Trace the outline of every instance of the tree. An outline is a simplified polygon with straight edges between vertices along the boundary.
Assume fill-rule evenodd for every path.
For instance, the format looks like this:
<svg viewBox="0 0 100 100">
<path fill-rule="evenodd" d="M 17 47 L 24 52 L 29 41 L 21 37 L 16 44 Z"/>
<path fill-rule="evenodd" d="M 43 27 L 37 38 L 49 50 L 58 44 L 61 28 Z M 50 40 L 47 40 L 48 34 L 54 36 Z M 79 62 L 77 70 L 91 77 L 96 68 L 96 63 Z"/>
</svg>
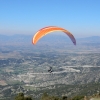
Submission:
<svg viewBox="0 0 100 100">
<path fill-rule="evenodd" d="M 19 93 L 15 98 L 15 100 L 24 100 L 24 94 L 23 93 Z"/>
<path fill-rule="evenodd" d="M 51 96 L 46 93 L 44 93 L 41 98 L 41 100 L 61 100 L 59 97 L 55 96 Z"/>
<path fill-rule="evenodd" d="M 29 96 L 25 97 L 24 96 L 24 100 L 31 100 L 33 99 Z"/>
<path fill-rule="evenodd" d="M 23 93 L 19 93 L 15 98 L 15 100 L 32 100 L 32 97 L 28 96 L 25 97 Z"/>
<path fill-rule="evenodd" d="M 67 96 L 63 96 L 62 99 L 63 100 L 67 100 L 68 97 Z"/>
</svg>

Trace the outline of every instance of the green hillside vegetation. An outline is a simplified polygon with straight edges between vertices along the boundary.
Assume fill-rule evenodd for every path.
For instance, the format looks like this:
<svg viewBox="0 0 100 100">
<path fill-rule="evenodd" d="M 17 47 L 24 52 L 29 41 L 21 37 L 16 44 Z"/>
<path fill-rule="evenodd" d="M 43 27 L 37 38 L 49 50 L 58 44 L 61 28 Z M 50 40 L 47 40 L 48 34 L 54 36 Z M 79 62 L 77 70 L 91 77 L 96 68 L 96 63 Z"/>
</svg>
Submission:
<svg viewBox="0 0 100 100">
<path fill-rule="evenodd" d="M 45 100 L 45 98 L 49 98 L 46 100 L 67 100 L 65 99 L 70 100 L 70 99 L 73 100 L 81 100 L 85 97 L 87 98 L 83 100 L 90 100 L 91 97 L 92 99 L 93 100 L 99 100 L 100 96 L 100 93 L 98 92 L 100 89 L 100 83 L 90 83 L 86 84 L 82 84 L 72 85 L 58 84 L 45 87 L 37 87 L 35 91 L 34 87 L 33 90 L 30 86 L 29 88 L 30 88 L 29 90 L 27 86 L 28 91 L 26 93 L 25 90 L 23 89 L 26 89 L 22 86 L 20 86 L 21 91 L 22 91 L 23 95 L 22 94 L 18 94 L 18 95 L 16 94 L 21 92 L 19 91 L 16 90 L 19 88 L 19 85 L 15 85 L 11 86 L 9 84 L 9 87 L 12 87 L 7 89 L 6 90 L 6 86 L 0 86 L 1 89 L 4 89 L 5 87 L 5 90 L 2 91 L 3 97 L 1 98 L 0 99 L 1 100 L 26 100 L 24 99 L 29 100 Z M 12 94 L 12 89 L 15 90 L 15 94 Z"/>
<path fill-rule="evenodd" d="M 50 86 L 51 88 L 52 89 L 48 89 L 49 87 L 38 88 L 40 89 L 36 91 L 34 91 L 35 96 L 36 95 L 37 95 L 41 93 L 45 93 L 46 92 L 51 95 L 55 95 L 59 96 L 59 97 L 63 95 L 67 95 L 69 97 L 73 97 L 77 95 L 84 95 L 89 96 L 96 93 L 96 92 L 100 90 L 100 83 L 87 83 L 89 84 L 84 84 L 70 85 L 60 84 L 56 85 L 58 84 Z M 29 94 L 33 94 L 33 91 L 30 91 Z M 56 88 L 53 88 L 54 87 Z"/>
<path fill-rule="evenodd" d="M 68 97 L 67 96 L 63 96 L 61 97 L 49 95 L 46 93 L 44 93 L 41 97 L 41 99 L 39 100 L 68 100 Z M 29 96 L 24 96 L 24 94 L 23 93 L 19 93 L 15 98 L 15 100 L 33 100 L 35 99 L 31 99 L 33 98 Z M 72 98 L 69 98 L 69 100 L 81 100 L 85 97 L 83 96 L 76 96 Z"/>
<path fill-rule="evenodd" d="M 66 97 L 68 96 L 64 96 L 60 97 L 56 96 L 52 95 L 54 96 L 50 95 L 49 95 L 45 92 L 41 97 L 39 100 L 100 100 L 100 93 L 94 94 L 91 96 L 87 96 L 77 95 L 71 98 Z M 15 98 L 15 100 L 35 100 L 30 96 L 24 96 L 24 94 L 23 93 L 19 93 Z"/>
</svg>

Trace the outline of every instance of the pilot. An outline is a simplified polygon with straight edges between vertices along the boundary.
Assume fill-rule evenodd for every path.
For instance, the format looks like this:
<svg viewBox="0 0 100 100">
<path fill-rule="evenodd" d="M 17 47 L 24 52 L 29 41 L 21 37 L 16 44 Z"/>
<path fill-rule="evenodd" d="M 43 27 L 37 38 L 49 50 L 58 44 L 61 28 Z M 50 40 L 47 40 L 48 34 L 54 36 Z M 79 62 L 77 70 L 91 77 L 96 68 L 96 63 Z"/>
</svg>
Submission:
<svg viewBox="0 0 100 100">
<path fill-rule="evenodd" d="M 53 71 L 51 66 L 50 69 L 47 71 L 51 73 Z"/>
</svg>

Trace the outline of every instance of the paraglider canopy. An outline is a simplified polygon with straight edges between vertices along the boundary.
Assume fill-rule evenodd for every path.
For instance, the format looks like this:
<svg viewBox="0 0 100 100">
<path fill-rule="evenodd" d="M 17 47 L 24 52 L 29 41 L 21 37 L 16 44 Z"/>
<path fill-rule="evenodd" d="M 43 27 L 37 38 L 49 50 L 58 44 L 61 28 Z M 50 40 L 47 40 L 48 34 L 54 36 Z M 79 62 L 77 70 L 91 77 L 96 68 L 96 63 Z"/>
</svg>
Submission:
<svg viewBox="0 0 100 100">
<path fill-rule="evenodd" d="M 55 26 L 47 26 L 49 27 L 45 27 L 36 32 L 33 38 L 32 39 L 32 43 L 35 44 L 41 39 L 39 38 L 41 38 L 46 35 L 52 32 L 58 31 L 62 31 L 63 32 L 67 35 L 68 35 L 71 40 L 72 41 L 74 45 L 76 45 L 76 41 L 73 35 L 67 30 L 63 28 Z"/>
</svg>

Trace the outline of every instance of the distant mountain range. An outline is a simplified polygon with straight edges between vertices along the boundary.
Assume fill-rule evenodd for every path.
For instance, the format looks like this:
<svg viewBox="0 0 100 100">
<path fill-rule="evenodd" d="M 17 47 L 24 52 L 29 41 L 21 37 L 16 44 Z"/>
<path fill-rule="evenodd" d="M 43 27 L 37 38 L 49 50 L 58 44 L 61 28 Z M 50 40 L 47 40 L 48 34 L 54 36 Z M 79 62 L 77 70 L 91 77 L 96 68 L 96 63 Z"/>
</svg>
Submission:
<svg viewBox="0 0 100 100">
<path fill-rule="evenodd" d="M 23 41 L 29 41 L 33 38 L 32 37 L 31 35 L 22 35 L 18 34 L 16 35 L 0 35 L 0 41 L 5 42 L 23 42 L 21 41 L 25 42 Z"/>
<path fill-rule="evenodd" d="M 16 43 L 20 43 L 18 42 L 23 43 L 32 43 L 32 39 L 33 35 L 21 35 L 23 34 L 19 35 L 21 34 L 18 34 L 14 35 L 0 35 L 0 42 L 3 43 L 8 42 L 9 43 L 11 42 Z M 70 40 L 68 36 L 60 35 L 46 35 L 46 36 L 40 39 L 39 41 L 43 43 L 44 41 L 45 43 L 48 42 L 46 43 L 50 42 L 50 43 L 54 42 L 58 43 L 59 42 L 69 42 L 70 44 Z M 89 42 L 94 43 L 92 42 L 96 43 L 100 43 L 100 36 L 90 36 L 92 37 L 80 38 L 76 38 L 76 41 L 79 42 L 84 42 L 84 43 L 88 42 L 91 43 Z"/>
<path fill-rule="evenodd" d="M 80 38 L 78 40 L 89 42 L 99 42 L 100 44 L 100 36 L 90 36 L 92 37 Z"/>
</svg>

